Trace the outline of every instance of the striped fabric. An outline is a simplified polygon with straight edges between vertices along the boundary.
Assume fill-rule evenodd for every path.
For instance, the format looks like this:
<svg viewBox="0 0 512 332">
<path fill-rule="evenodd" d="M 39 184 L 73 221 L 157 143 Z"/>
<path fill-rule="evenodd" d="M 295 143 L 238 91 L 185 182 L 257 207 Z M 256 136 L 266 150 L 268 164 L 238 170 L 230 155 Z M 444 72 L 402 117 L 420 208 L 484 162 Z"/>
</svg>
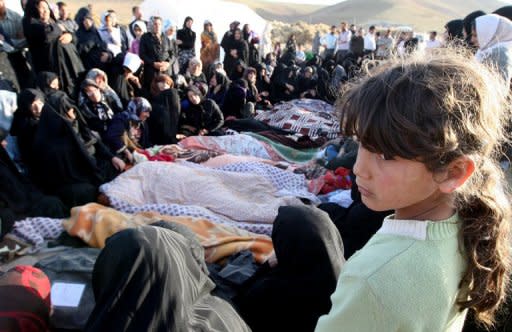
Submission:
<svg viewBox="0 0 512 332">
<path fill-rule="evenodd" d="M 6 16 L 2 19 L 0 19 L 0 25 L 9 38 L 14 39 L 20 39 L 23 34 L 22 20 L 21 16 L 17 13 L 7 8 Z"/>
</svg>

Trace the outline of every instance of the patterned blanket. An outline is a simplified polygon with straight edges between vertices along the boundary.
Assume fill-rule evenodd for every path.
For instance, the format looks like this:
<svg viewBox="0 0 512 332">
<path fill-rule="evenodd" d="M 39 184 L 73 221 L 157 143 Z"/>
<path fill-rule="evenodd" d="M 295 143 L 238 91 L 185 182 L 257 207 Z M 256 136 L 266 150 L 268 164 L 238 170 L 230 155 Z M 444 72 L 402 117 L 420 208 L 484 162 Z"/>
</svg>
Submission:
<svg viewBox="0 0 512 332">
<path fill-rule="evenodd" d="M 92 247 L 103 248 L 108 237 L 123 229 L 135 227 L 160 221 L 175 223 L 183 225 L 190 229 L 198 238 L 205 251 L 205 260 L 209 263 L 217 263 L 234 254 L 244 250 L 250 250 L 258 264 L 266 261 L 273 251 L 273 246 L 270 237 L 252 233 L 233 227 L 218 225 L 206 219 L 187 217 L 175 217 L 163 215 L 156 212 L 141 212 L 134 214 L 127 214 L 95 203 L 91 203 L 86 205 L 73 208 L 71 212 L 71 217 L 63 221 L 63 225 L 70 235 L 79 237 Z"/>
<path fill-rule="evenodd" d="M 319 100 L 302 99 L 286 102 L 275 105 L 272 111 L 260 112 L 255 119 L 275 127 L 307 135 L 313 139 L 323 136 L 331 139 L 338 138 L 340 131 L 340 123 L 334 111 L 334 107 L 331 105 Z"/>
</svg>

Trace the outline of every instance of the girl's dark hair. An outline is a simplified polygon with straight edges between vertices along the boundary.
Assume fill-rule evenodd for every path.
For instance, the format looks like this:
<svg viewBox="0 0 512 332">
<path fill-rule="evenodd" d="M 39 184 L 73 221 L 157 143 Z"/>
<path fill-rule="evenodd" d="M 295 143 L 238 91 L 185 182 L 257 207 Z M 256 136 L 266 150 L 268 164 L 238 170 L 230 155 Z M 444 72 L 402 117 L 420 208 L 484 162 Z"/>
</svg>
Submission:
<svg viewBox="0 0 512 332">
<path fill-rule="evenodd" d="M 183 26 L 183 28 L 186 28 L 186 25 L 188 21 L 193 21 L 192 17 L 188 16 L 187 16 L 184 21 Z"/>
<path fill-rule="evenodd" d="M 510 257 L 510 233 L 511 207 L 503 172 L 497 163 L 502 154 L 501 147 L 506 140 L 503 123 L 510 117 L 506 104 L 508 85 L 498 80 L 500 76 L 477 62 L 470 56 L 449 50 L 445 53 L 432 56 L 428 59 L 413 59 L 385 68 L 379 68 L 380 72 L 370 76 L 344 94 L 338 105 L 341 112 L 344 135 L 356 135 L 363 146 L 371 151 L 381 153 L 386 157 L 399 157 L 423 162 L 433 174 L 444 171 L 449 163 L 465 155 L 475 162 L 475 171 L 465 184 L 454 192 L 455 206 L 462 222 L 461 231 L 461 247 L 467 258 L 467 269 L 461 281 L 461 296 L 458 301 L 461 310 L 468 308 L 473 310 L 476 318 L 485 325 L 493 325 L 496 310 L 505 301 L 511 268 Z"/>
</svg>

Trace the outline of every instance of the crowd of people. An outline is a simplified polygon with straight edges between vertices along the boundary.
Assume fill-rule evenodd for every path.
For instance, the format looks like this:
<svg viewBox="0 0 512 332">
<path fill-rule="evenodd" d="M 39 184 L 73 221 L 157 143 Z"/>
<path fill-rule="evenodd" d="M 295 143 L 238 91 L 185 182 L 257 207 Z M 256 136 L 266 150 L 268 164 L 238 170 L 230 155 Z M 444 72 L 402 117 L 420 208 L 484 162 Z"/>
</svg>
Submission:
<svg viewBox="0 0 512 332">
<path fill-rule="evenodd" d="M 109 238 L 96 263 L 93 282 L 96 304 L 85 329 L 91 331 L 115 330 L 302 331 L 477 331 L 480 323 L 491 327 L 506 298 L 510 272 L 510 225 L 512 213 L 502 174 L 508 152 L 505 138 L 510 118 L 505 102 L 512 77 L 512 7 L 504 7 L 489 15 L 479 10 L 446 24 L 442 40 L 433 30 L 422 53 L 413 32 L 401 32 L 397 38 L 391 29 L 363 28 L 343 22 L 322 36 L 317 32 L 308 56 L 292 34 L 283 49 L 278 45 L 270 54 L 259 54 L 260 36 L 247 25 L 234 20 L 220 39 L 210 21 L 204 21 L 202 34 L 196 35 L 193 17 L 186 17 L 180 30 L 168 18 L 153 16 L 146 21 L 139 6 L 133 7 L 133 20 L 126 26 L 120 25 L 114 9 L 102 13 L 99 27 L 91 6 L 80 8 L 73 19 L 66 2 L 53 7 L 45 0 L 23 0 L 23 18 L 0 1 L 0 142 L 0 203 L 1 237 L 13 229 L 14 222 L 29 217 L 67 218 L 72 208 L 98 201 L 99 187 L 135 167 L 135 151 L 174 144 L 193 136 L 226 136 L 234 126 L 259 125 L 254 117 L 280 103 L 298 99 L 318 99 L 340 108 L 342 139 L 330 168 L 345 167 L 351 171 L 353 202 L 347 210 L 332 205 L 280 207 L 272 232 L 274 255 L 230 298 L 214 293 L 215 286 L 193 248 L 202 247 L 192 233 L 160 224 L 121 231 Z M 0 305 L 0 329 L 22 321 L 5 315 L 7 302 Z M 356 85 L 343 94 L 345 84 L 358 81 Z M 496 328 L 511 324 L 509 315 Z M 200 38 L 201 50 L 196 54 L 196 38 Z M 375 66 L 375 75 L 364 75 Z M 44 314 L 51 314 L 46 300 Z M 26 273 L 27 267 L 12 273 Z"/>
</svg>

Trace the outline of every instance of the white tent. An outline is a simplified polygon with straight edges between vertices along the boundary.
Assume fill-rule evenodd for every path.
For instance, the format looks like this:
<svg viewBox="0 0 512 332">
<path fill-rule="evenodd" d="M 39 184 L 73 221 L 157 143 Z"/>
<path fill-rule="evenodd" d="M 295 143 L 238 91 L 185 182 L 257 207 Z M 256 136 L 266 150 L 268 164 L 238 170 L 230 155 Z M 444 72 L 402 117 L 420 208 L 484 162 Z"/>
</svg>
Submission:
<svg viewBox="0 0 512 332">
<path fill-rule="evenodd" d="M 270 28 L 270 24 L 248 7 L 246 5 L 224 1 L 216 0 L 179 0 L 175 1 L 163 0 L 146 0 L 141 4 L 141 8 L 146 20 L 153 16 L 160 16 L 165 20 L 170 18 L 174 25 L 181 29 L 183 25 L 184 19 L 188 16 L 192 17 L 194 21 L 192 28 L 196 33 L 196 55 L 199 55 L 200 45 L 200 35 L 203 30 L 203 24 L 206 19 L 212 23 L 214 30 L 217 34 L 220 43 L 224 34 L 229 28 L 229 24 L 235 20 L 241 22 L 240 29 L 247 22 L 251 27 L 260 37 L 262 44 L 270 41 L 269 34 Z M 260 51 L 262 55 L 266 54 L 270 46 L 260 45 Z"/>
</svg>

